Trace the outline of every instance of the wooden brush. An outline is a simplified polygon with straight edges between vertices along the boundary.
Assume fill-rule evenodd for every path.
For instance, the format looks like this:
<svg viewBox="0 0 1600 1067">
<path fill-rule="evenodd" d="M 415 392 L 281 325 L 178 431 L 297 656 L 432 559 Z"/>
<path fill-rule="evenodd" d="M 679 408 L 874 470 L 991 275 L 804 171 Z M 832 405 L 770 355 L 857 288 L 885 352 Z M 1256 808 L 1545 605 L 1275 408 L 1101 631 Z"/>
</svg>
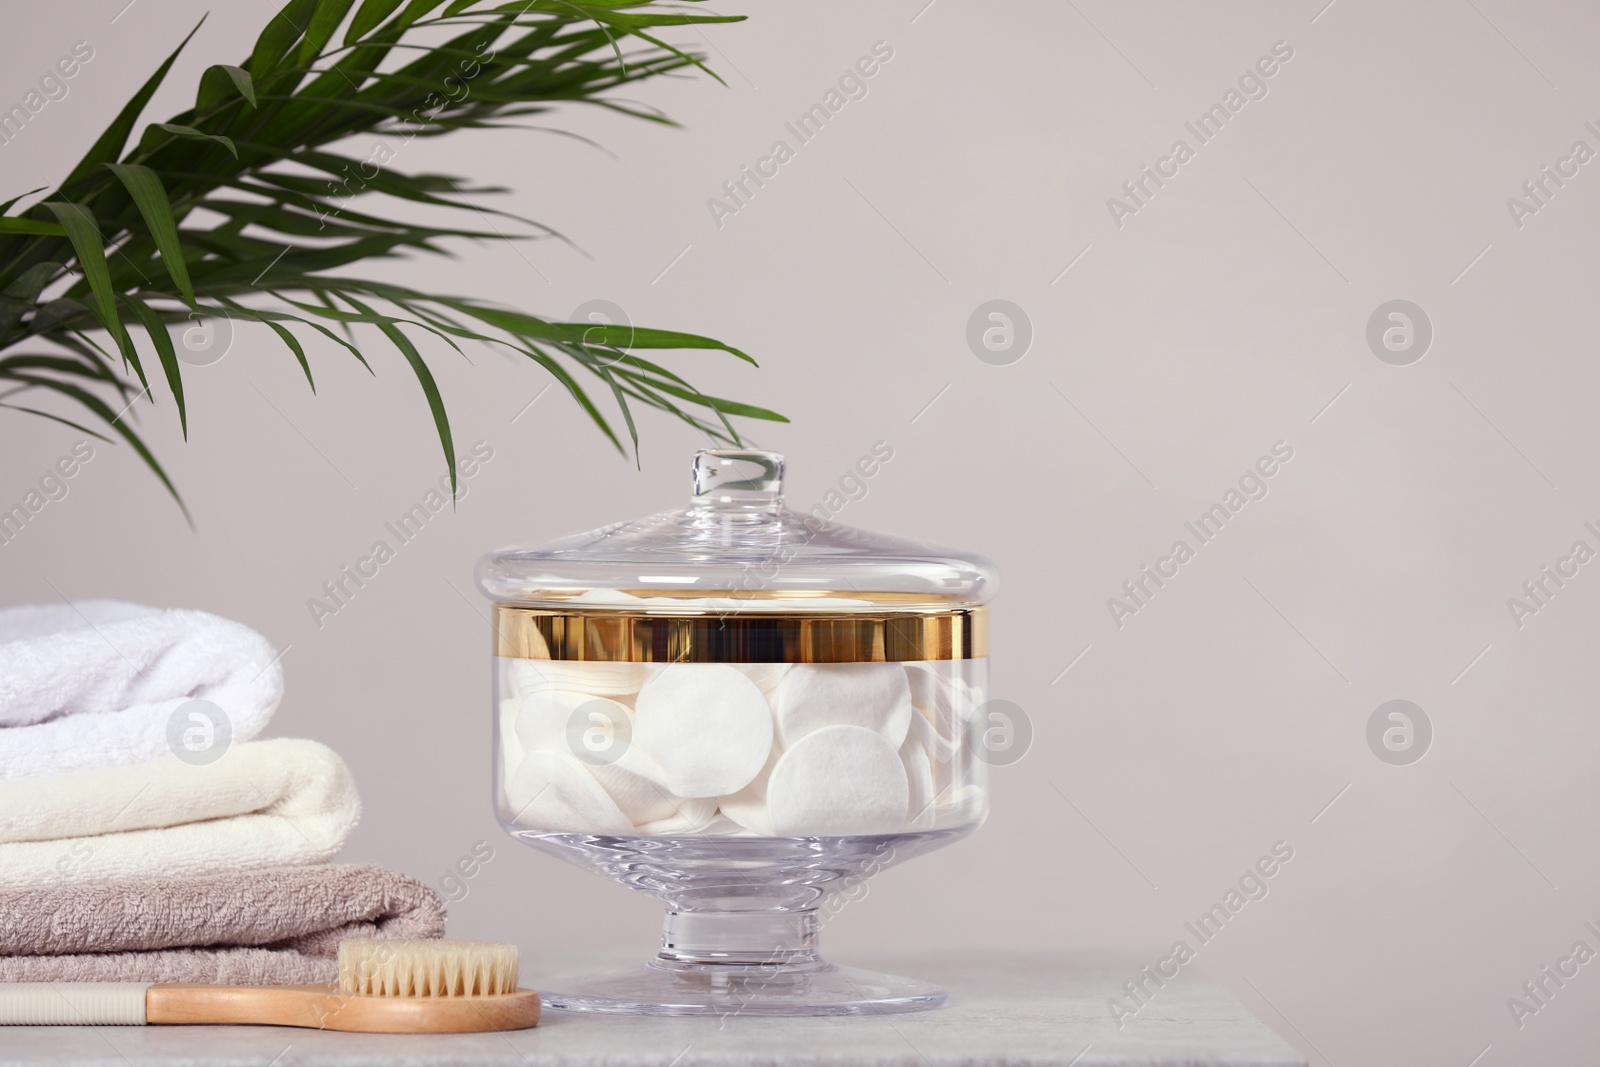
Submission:
<svg viewBox="0 0 1600 1067">
<path fill-rule="evenodd" d="M 526 1029 L 538 1023 L 542 1005 L 536 992 L 518 988 L 518 951 L 515 946 L 488 942 L 428 940 L 342 941 L 339 951 L 339 985 L 236 986 L 191 984 L 91 983 L 20 983 L 0 985 L 0 1025 L 185 1025 L 208 1024 L 271 1025 L 370 1033 L 458 1033 Z"/>
</svg>

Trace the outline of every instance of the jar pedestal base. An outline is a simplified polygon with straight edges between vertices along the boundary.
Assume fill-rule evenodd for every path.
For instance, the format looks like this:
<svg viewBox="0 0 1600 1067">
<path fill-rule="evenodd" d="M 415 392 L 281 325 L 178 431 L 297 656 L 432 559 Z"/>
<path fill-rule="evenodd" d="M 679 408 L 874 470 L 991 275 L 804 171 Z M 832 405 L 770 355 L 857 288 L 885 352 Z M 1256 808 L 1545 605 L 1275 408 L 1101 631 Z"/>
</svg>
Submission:
<svg viewBox="0 0 1600 1067">
<path fill-rule="evenodd" d="M 937 1007 L 945 1001 L 945 992 L 930 983 L 831 964 L 817 953 L 819 918 L 814 908 L 797 911 L 737 911 L 716 909 L 667 912 L 661 954 L 640 967 L 561 982 L 556 990 L 540 990 L 545 1004 L 554 1009 L 618 1014 L 684 1016 L 768 1016 L 867 1015 L 918 1011 Z"/>
<path fill-rule="evenodd" d="M 594 975 L 559 983 L 560 989 L 539 991 L 546 1007 L 562 1010 L 631 1015 L 750 1017 L 879 1015 L 934 1009 L 945 1002 L 946 992 L 930 983 L 817 961 L 795 971 L 787 965 L 687 964 L 654 960 L 637 968 Z"/>
</svg>

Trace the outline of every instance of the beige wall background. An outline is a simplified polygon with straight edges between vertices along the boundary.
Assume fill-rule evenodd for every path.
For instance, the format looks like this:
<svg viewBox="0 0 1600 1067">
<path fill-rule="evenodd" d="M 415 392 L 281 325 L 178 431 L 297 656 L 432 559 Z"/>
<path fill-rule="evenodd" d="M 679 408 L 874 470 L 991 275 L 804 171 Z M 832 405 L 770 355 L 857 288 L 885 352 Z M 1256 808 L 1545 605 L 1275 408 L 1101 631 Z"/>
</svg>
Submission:
<svg viewBox="0 0 1600 1067">
<path fill-rule="evenodd" d="M 811 506 L 879 439 L 895 456 L 840 520 L 986 551 L 1005 574 L 994 612 L 993 693 L 1026 709 L 1036 736 L 1025 759 L 995 771 L 992 819 L 968 842 L 886 873 L 829 927 L 830 954 L 845 961 L 895 947 L 1134 948 L 1154 961 L 1278 841 L 1294 856 L 1195 960 L 1316 1063 L 1487 1065 L 1568 1061 L 1600 1040 L 1600 964 L 1587 964 L 1518 1028 L 1506 1001 L 1600 926 L 1595 642 L 1600 639 L 1600 564 L 1585 565 L 1519 626 L 1506 602 L 1581 540 L 1600 550 L 1600 443 L 1593 417 L 1600 162 L 1561 164 L 1579 140 L 1600 152 L 1596 10 L 1584 4 L 1484 0 L 1115 3 L 829 2 L 747 5 L 748 23 L 673 37 L 703 47 L 729 87 L 702 78 L 652 85 L 641 95 L 685 124 L 673 131 L 588 110 L 554 117 L 616 155 L 537 133 L 468 135 L 406 147 L 399 168 L 445 170 L 516 190 L 495 203 L 555 225 L 581 246 L 459 247 L 457 260 L 386 267 L 386 273 L 560 317 L 592 298 L 617 302 L 636 322 L 715 334 L 755 353 L 762 370 L 695 353 L 672 363 L 708 390 L 777 406 L 795 421 L 754 435 L 790 457 L 792 503 Z M 643 470 L 617 457 L 536 369 L 478 349 L 466 360 L 427 342 L 461 441 L 494 448 L 455 513 L 438 517 L 320 628 L 306 603 L 444 473 L 421 395 L 398 357 L 382 357 L 374 380 L 332 346 L 313 346 L 319 397 L 272 339 L 242 330 L 226 359 L 190 372 L 191 434 L 184 445 L 167 396 L 139 418 L 194 509 L 195 533 L 127 449 L 105 447 L 0 555 L 0 599 L 9 604 L 97 596 L 202 608 L 248 621 L 282 648 L 289 693 L 269 732 L 322 739 L 347 757 L 367 808 L 347 855 L 439 881 L 482 840 L 495 852 L 452 908 L 452 935 L 517 940 L 530 953 L 593 947 L 650 949 L 659 917 L 653 902 L 514 845 L 489 812 L 488 622 L 470 570 L 486 548 L 556 536 L 684 503 L 693 433 L 659 418 L 643 421 Z M 206 8 L 196 0 L 8 5 L 0 46 L 0 102 L 10 103 L 79 39 L 95 57 L 0 155 L 6 192 L 53 183 Z M 881 40 L 894 57 L 739 213 L 716 224 L 706 203 Z M 1119 628 L 1106 604 L 1280 441 L 1294 454 L 1225 528 Z M 238 61 L 274 4 L 216 4 L 147 117 L 181 110 L 204 64 Z M 66 427 L 0 417 L 0 504 L 13 504 L 80 438 Z M 1032 322 L 1032 347 L 1009 366 L 980 362 L 965 340 L 969 315 L 992 298 L 1015 302 Z M 1408 766 L 1381 761 L 1366 739 L 1375 708 L 1412 700 L 1432 723 L 1431 748 Z M 1422 308 L 1433 337 L 1421 359 L 1394 366 L 1368 346 L 1368 317 L 1396 298 Z M 1280 41 L 1293 55 L 1207 144 L 1185 130 Z M 1181 139 L 1195 153 L 1119 227 L 1106 202 Z M 1578 171 L 1520 221 L 1506 204 L 1547 165 Z"/>
</svg>

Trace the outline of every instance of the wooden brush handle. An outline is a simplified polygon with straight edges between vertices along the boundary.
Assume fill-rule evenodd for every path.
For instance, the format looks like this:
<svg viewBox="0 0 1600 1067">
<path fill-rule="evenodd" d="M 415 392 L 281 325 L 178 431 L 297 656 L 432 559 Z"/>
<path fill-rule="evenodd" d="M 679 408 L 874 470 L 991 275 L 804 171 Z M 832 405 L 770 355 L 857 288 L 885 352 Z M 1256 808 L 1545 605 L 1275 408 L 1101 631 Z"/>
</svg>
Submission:
<svg viewBox="0 0 1600 1067">
<path fill-rule="evenodd" d="M 148 1024 L 217 1024 L 272 1025 L 368 1033 L 455 1033 L 516 1030 L 533 1027 L 541 1016 L 541 1003 L 537 993 L 526 989 L 503 995 L 451 997 L 387 997 L 344 994 L 332 985 L 267 986 L 229 986 L 173 983 L 153 985 L 146 991 L 146 1019 Z"/>
</svg>

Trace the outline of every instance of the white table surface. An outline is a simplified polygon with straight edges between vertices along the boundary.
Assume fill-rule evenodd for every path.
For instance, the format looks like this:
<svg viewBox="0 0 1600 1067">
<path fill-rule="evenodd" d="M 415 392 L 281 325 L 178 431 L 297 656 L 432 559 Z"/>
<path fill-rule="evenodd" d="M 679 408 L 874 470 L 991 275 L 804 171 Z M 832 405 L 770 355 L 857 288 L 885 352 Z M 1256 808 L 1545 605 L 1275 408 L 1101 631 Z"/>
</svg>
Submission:
<svg viewBox="0 0 1600 1067">
<path fill-rule="evenodd" d="M 264 1027 L 0 1027 L 0 1065 L 51 1063 L 121 1067 L 158 1063 L 176 1065 L 220 1064 L 256 1067 L 458 1064 L 503 1067 L 679 1067 L 742 1064 L 797 1064 L 845 1067 L 1045 1067 L 1303 1067 L 1306 1061 L 1229 994 L 1190 972 L 1173 981 L 1119 1031 L 1106 1002 L 1148 959 L 1110 954 L 944 952 L 847 959 L 840 961 L 940 983 L 950 995 L 944 1008 L 922 1013 L 839 1019 L 670 1019 L 598 1016 L 547 1010 L 537 1029 L 501 1035 L 359 1035 Z M 542 970 L 524 965 L 525 983 L 537 985 L 541 974 L 572 973 L 571 966 Z M 606 958 L 600 968 L 623 962 Z"/>
</svg>

